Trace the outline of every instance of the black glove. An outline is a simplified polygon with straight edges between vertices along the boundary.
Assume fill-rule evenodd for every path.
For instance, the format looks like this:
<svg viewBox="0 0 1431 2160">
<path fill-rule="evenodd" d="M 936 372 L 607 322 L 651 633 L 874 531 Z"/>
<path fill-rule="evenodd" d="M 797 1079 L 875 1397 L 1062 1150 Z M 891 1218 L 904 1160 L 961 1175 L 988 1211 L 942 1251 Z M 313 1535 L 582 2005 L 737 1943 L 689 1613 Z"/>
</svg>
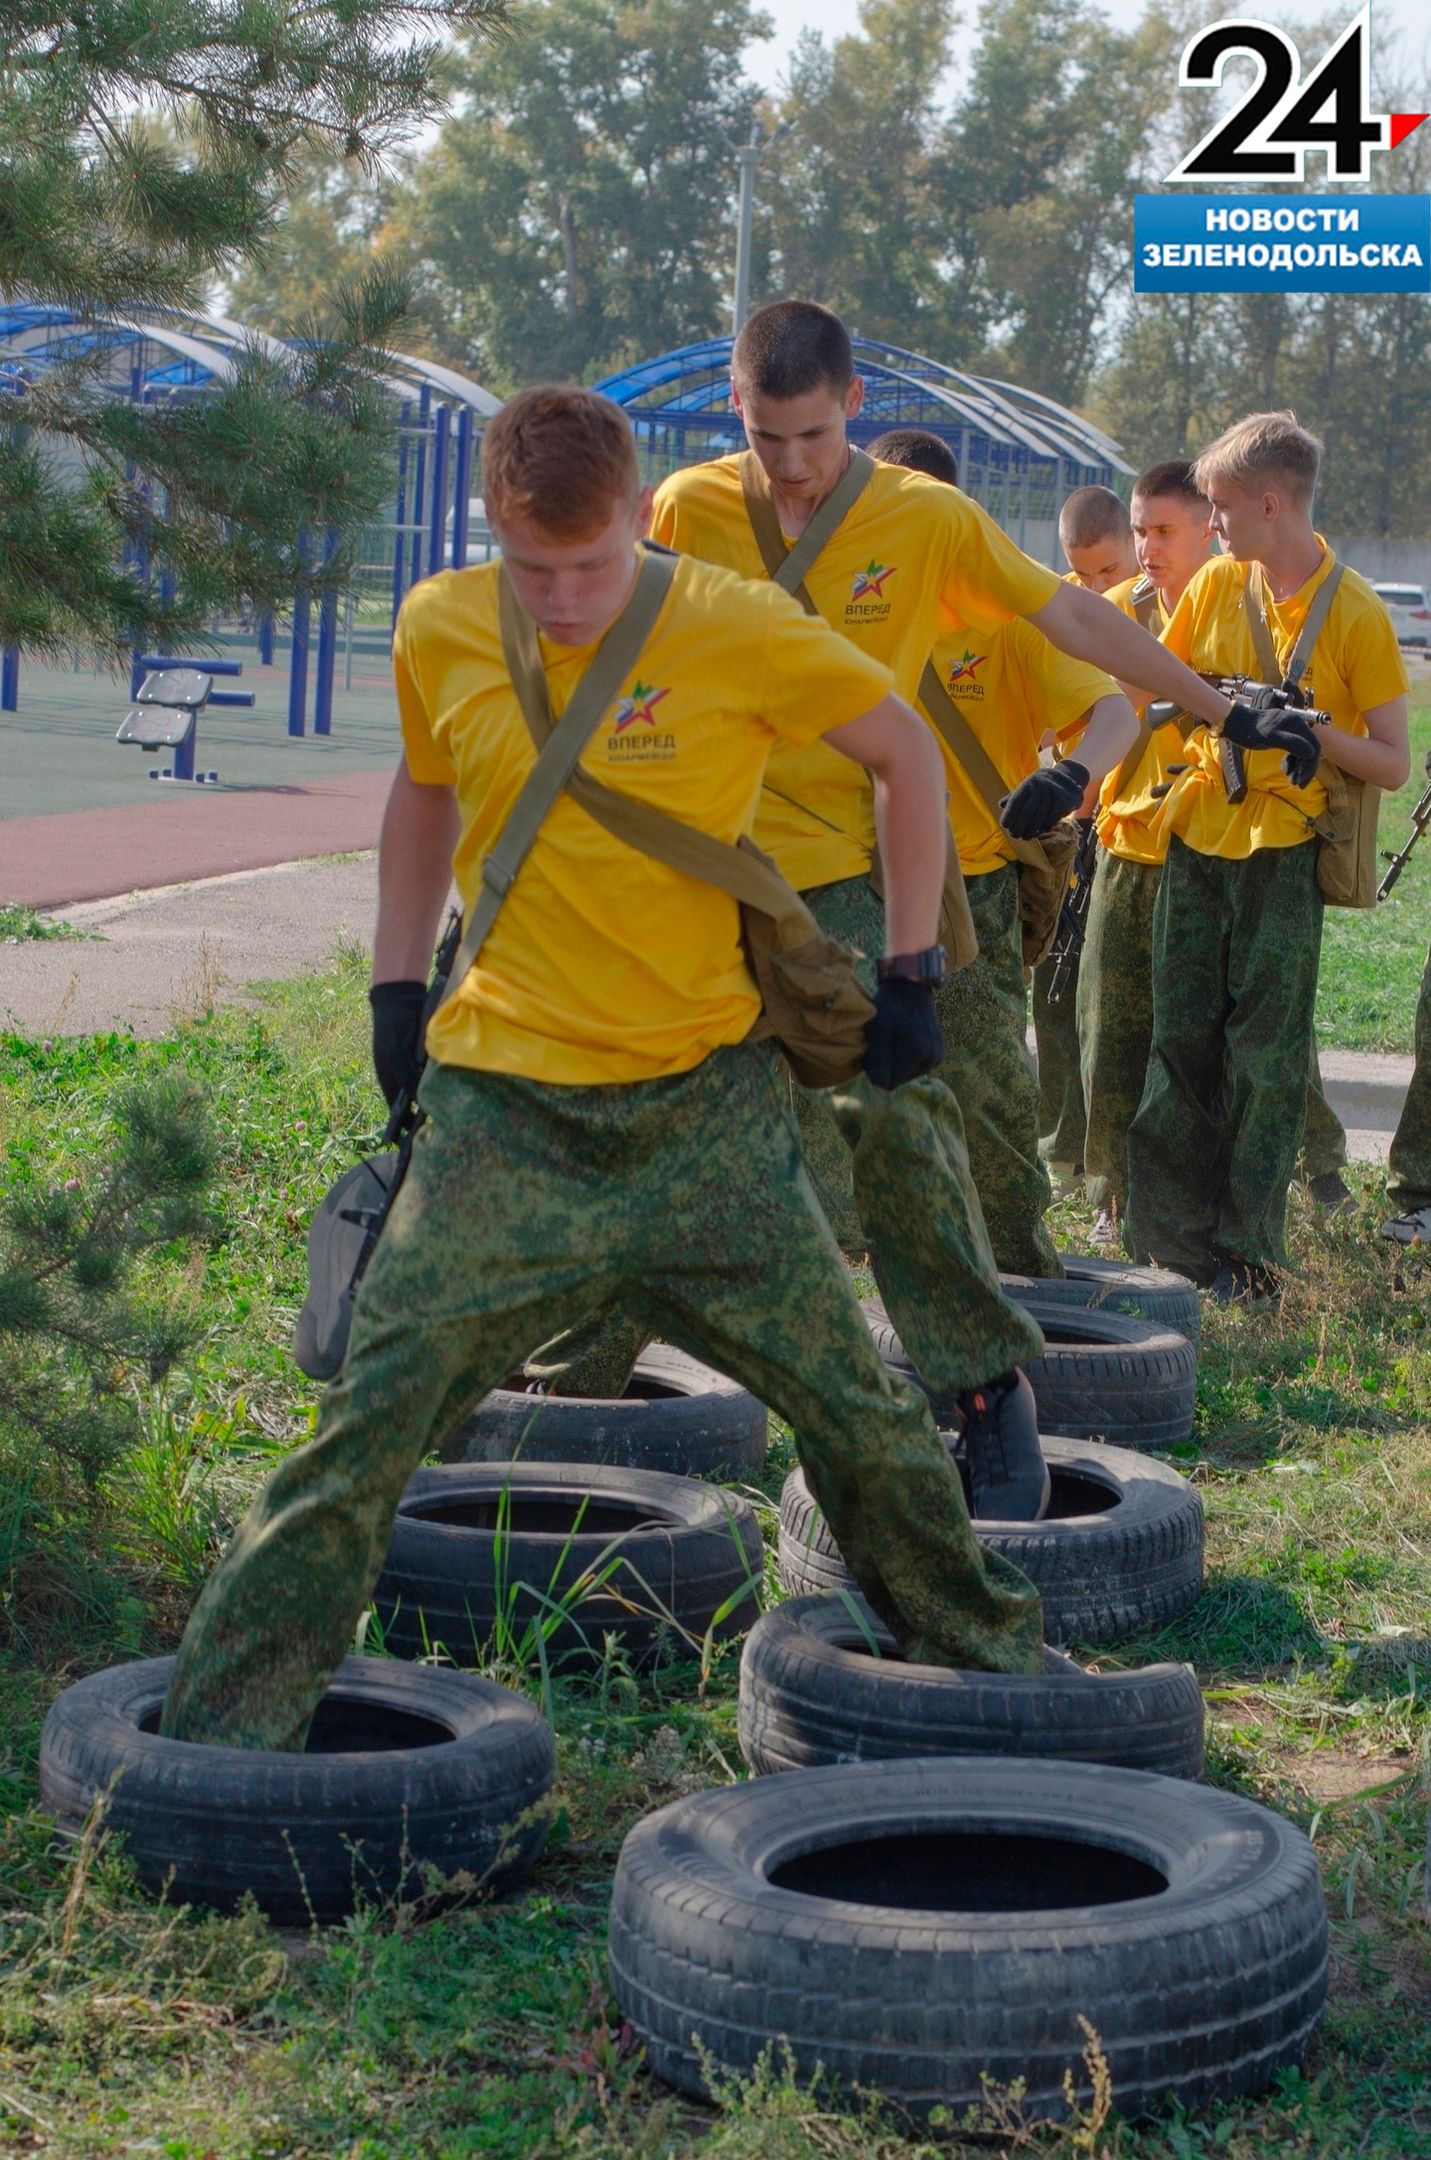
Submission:
<svg viewBox="0 0 1431 2160">
<path fill-rule="evenodd" d="M 1321 756 L 1316 731 L 1302 712 L 1279 705 L 1259 706 L 1240 701 L 1233 703 L 1219 732 L 1225 739 L 1246 750 L 1284 751 L 1288 776 L 1294 786 L 1305 787 L 1314 775 Z"/>
<path fill-rule="evenodd" d="M 938 1066 L 943 1054 L 943 1038 L 935 1013 L 931 983 L 904 977 L 891 977 L 880 982 L 875 992 L 876 1010 L 867 1027 L 865 1045 L 865 1072 L 873 1085 L 887 1091 Z"/>
<path fill-rule="evenodd" d="M 1089 772 L 1076 761 L 1064 760 L 1050 768 L 1040 768 L 1005 797 L 1000 806 L 1000 825 L 1013 838 L 1034 839 L 1050 831 L 1063 817 L 1075 813 L 1081 804 L 1089 783 Z"/>
<path fill-rule="evenodd" d="M 423 1068 L 422 1021 L 428 986 L 423 981 L 400 980 L 374 984 L 368 993 L 372 1012 L 372 1058 L 378 1082 L 390 1110 L 403 1090 L 415 1090 Z"/>
</svg>

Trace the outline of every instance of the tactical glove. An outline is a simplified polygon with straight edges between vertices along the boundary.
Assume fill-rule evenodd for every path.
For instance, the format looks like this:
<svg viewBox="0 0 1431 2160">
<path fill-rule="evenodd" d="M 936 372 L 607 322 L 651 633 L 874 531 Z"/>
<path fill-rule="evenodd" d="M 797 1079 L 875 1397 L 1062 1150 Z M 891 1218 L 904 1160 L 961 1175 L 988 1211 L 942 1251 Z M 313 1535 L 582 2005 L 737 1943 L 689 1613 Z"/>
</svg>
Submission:
<svg viewBox="0 0 1431 2160">
<path fill-rule="evenodd" d="M 879 982 L 875 994 L 876 1010 L 866 1029 L 865 1072 L 873 1085 L 888 1091 L 936 1067 L 943 1056 L 943 1038 L 934 1009 L 932 985 L 906 977 L 891 977 Z"/>
<path fill-rule="evenodd" d="M 428 992 L 425 982 L 399 979 L 373 985 L 368 993 L 372 1012 L 372 1054 L 375 1073 L 390 1110 L 402 1092 L 415 1090 L 423 1068 L 423 1010 Z"/>
<path fill-rule="evenodd" d="M 1062 818 L 1079 810 L 1089 783 L 1089 772 L 1076 761 L 1064 760 L 1050 768 L 1039 768 L 1006 797 L 1000 807 L 1000 825 L 1012 838 L 1034 839 L 1050 831 Z"/>
<path fill-rule="evenodd" d="M 1280 705 L 1258 706 L 1242 701 L 1234 702 L 1218 731 L 1223 739 L 1247 750 L 1271 750 L 1285 752 L 1286 769 L 1293 786 L 1304 787 L 1311 781 L 1320 759 L 1320 748 L 1315 730 L 1303 712 Z"/>
</svg>

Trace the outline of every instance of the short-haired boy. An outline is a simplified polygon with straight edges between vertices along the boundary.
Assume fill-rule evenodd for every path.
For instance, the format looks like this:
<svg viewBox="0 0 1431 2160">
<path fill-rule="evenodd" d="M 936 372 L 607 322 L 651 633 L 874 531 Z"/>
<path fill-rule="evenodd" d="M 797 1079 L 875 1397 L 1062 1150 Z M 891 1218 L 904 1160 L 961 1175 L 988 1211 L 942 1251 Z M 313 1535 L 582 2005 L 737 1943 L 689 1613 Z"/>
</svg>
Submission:
<svg viewBox="0 0 1431 2160">
<path fill-rule="evenodd" d="M 1313 707 L 1330 714 L 1330 725 L 1313 728 L 1297 714 L 1267 714 L 1242 734 L 1268 742 L 1246 750 L 1245 793 L 1209 731 L 1195 728 L 1159 819 L 1170 843 L 1154 914 L 1153 1036 L 1145 1092 L 1128 1134 L 1128 1237 L 1132 1250 L 1189 1274 L 1224 1302 L 1275 1296 L 1285 1264 L 1285 1206 L 1304 1124 L 1322 920 L 1314 822 L 1327 806 L 1317 760 L 1382 789 L 1399 787 L 1409 773 L 1405 669 L 1387 612 L 1365 580 L 1339 565 L 1311 519 L 1322 446 L 1288 411 L 1254 414 L 1227 431 L 1196 461 L 1195 478 L 1225 552 L 1196 571 L 1164 631 L 1164 647 L 1207 674 L 1261 676 L 1253 620 L 1263 616 L 1281 670 L 1293 668 Z M 1332 597 L 1309 654 L 1305 631 L 1327 607 L 1323 587 Z"/>
</svg>

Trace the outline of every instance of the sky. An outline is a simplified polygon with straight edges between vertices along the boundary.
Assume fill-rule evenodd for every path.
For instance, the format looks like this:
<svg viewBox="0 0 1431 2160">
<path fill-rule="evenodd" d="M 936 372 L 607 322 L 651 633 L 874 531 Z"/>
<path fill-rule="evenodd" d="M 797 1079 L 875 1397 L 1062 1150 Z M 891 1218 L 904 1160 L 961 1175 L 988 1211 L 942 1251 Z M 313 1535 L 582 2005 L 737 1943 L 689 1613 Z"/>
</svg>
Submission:
<svg viewBox="0 0 1431 2160">
<path fill-rule="evenodd" d="M 802 28 L 818 28 L 828 40 L 858 29 L 859 0 L 759 0 L 775 24 L 775 35 L 769 42 L 750 48 L 746 64 L 752 79 L 774 88 L 782 73 L 790 51 Z M 1350 21 L 1361 0 L 1344 0 L 1340 11 L 1333 0 L 1307 6 L 1267 4 L 1267 0 L 1207 0 L 1205 19 L 1207 24 L 1240 14 L 1252 19 L 1263 15 L 1291 27 L 1297 22 L 1326 21 L 1331 14 Z M 1402 33 L 1411 52 L 1429 53 L 1431 41 L 1426 0 L 1372 0 L 1373 48 L 1380 39 L 1395 32 Z M 976 0 L 967 0 L 966 18 L 976 13 Z M 1108 5 L 1107 12 L 1122 14 L 1125 10 Z M 1304 53 L 1304 66 L 1310 65 L 1310 56 Z"/>
</svg>

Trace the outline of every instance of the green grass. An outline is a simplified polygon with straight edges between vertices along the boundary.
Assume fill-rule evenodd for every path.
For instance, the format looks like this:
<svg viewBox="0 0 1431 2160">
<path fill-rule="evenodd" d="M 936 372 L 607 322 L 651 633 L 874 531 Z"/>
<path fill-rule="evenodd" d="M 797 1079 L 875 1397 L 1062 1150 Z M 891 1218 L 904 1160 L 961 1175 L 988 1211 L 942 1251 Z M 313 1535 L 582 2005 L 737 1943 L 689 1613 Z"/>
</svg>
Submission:
<svg viewBox="0 0 1431 2160">
<path fill-rule="evenodd" d="M 1386 903 L 1373 912 L 1329 909 L 1325 916 L 1317 1018 L 1321 1047 L 1410 1054 L 1418 989 L 1431 941 L 1431 839 L 1422 841 Z M 1424 761 L 1431 748 L 1431 676 L 1423 664 L 1414 662 L 1411 714 L 1412 772 L 1406 787 L 1382 802 L 1378 844 L 1389 853 L 1399 851 L 1411 829 L 1411 811 L 1428 785 Z"/>
<path fill-rule="evenodd" d="M 82 939 L 86 934 L 69 923 L 46 915 L 23 905 L 11 903 L 0 903 L 0 945 L 41 940 Z"/>
<path fill-rule="evenodd" d="M 39 1726 L 55 1693 L 86 1669 L 169 1648 L 225 1533 L 268 1466 L 308 1430 L 316 1392 L 293 1372 L 286 1341 L 302 1286 L 305 1220 L 329 1180 L 373 1134 L 379 1105 L 365 1070 L 365 1006 L 357 961 L 269 992 L 258 1013 L 228 1013 L 147 1044 L 122 1035 L 40 1044 L 0 1038 L 0 1178 L 25 1181 L 81 1167 L 104 1138 L 115 1081 L 177 1062 L 204 1076 L 213 1097 L 221 1155 L 221 1242 L 191 1266 L 208 1329 L 185 1378 L 144 1399 L 144 1444 L 96 1495 L 80 1494 L 0 1440 L 0 2110 L 0 2153 L 378 2160 L 931 2160 L 936 2147 L 836 2094 L 799 2090 L 778 2063 L 712 2111 L 663 2092 L 646 2075 L 605 1987 L 605 1908 L 622 1834 L 650 1806 L 737 1775 L 734 1650 L 636 1682 L 613 1664 L 591 1685 L 557 1684 L 551 1698 L 560 1749 L 559 1808 L 549 1849 L 524 1896 L 427 1919 L 411 1908 L 365 1910 L 346 1927 L 311 1935 L 150 1905 L 130 1884 L 119 1852 L 53 1853 L 35 1789 Z M 1356 1172 L 1362 1215 L 1328 1227 L 1295 1209 L 1300 1281 L 1277 1316 L 1210 1315 L 1203 1352 L 1197 1434 L 1182 1460 L 1208 1505 L 1208 1594 L 1174 1629 L 1103 1655 L 1108 1664 L 1171 1656 L 1194 1662 L 1209 1698 L 1211 1778 L 1281 1808 L 1313 1836 L 1327 1887 L 1335 1959 L 1328 2021 L 1312 2060 L 1268 2095 L 1204 2116 L 1136 2128 L 1110 2120 L 946 2139 L 937 2149 L 967 2159 L 1032 2154 L 1043 2160 L 1396 2160 L 1431 2155 L 1430 1928 L 1419 1903 L 1429 1794 L 1431 1349 L 1424 1332 L 1431 1263 L 1375 1239 L 1380 1181 Z M 791 1457 L 778 1428 L 761 1491 L 767 1509 Z M 1088 1220 L 1068 1207 L 1055 1220 L 1072 1243 Z"/>
</svg>

